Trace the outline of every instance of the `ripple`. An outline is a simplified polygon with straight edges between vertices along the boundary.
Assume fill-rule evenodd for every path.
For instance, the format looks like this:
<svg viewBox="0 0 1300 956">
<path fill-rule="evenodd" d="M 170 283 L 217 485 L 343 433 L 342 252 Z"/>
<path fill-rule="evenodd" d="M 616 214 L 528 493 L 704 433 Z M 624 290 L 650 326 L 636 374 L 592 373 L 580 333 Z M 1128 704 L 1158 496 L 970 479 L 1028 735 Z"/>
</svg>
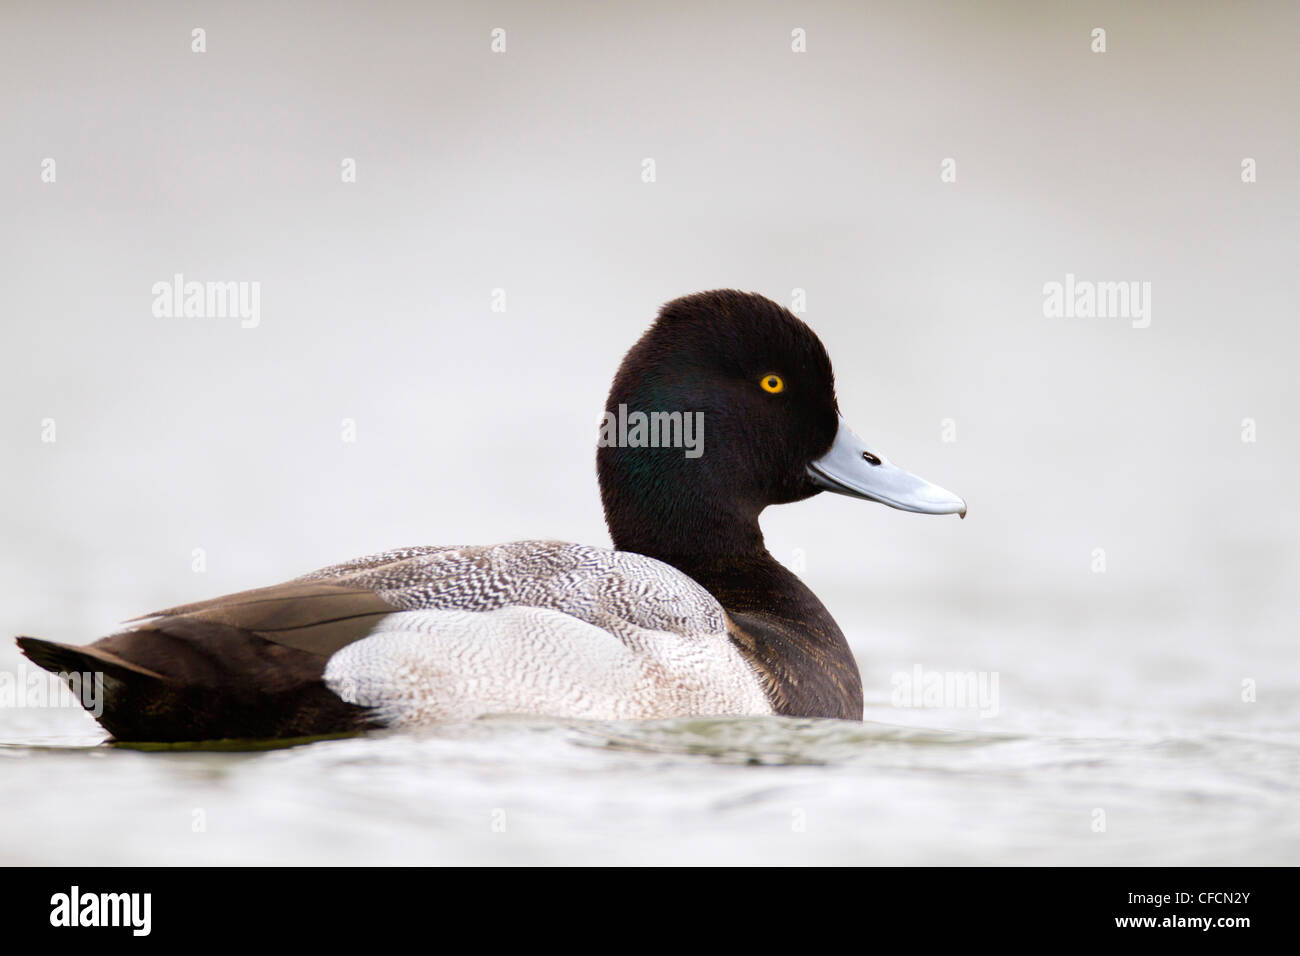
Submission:
<svg viewBox="0 0 1300 956">
<path fill-rule="evenodd" d="M 830 765 L 864 758 L 871 749 L 886 745 L 902 745 L 910 747 L 981 747 L 1018 740 L 1017 734 L 954 732 L 866 722 L 771 717 L 767 718 L 704 718 L 610 724 L 592 723 L 573 728 L 581 735 L 578 742 L 593 746 L 655 753 L 695 755 L 730 763 L 813 765 Z"/>
</svg>

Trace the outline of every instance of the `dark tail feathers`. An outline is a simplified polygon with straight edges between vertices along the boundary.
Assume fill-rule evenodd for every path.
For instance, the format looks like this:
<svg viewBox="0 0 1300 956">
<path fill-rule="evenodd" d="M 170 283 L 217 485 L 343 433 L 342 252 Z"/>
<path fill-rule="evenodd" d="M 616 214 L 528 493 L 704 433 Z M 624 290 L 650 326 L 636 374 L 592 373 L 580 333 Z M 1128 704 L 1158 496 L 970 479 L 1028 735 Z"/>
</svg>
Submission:
<svg viewBox="0 0 1300 956">
<path fill-rule="evenodd" d="M 145 677 L 160 679 L 161 675 L 90 646 L 74 646 L 28 636 L 20 636 L 15 639 L 23 653 L 38 666 L 50 672 L 58 674 L 87 673 L 101 673 L 121 679 Z"/>
</svg>

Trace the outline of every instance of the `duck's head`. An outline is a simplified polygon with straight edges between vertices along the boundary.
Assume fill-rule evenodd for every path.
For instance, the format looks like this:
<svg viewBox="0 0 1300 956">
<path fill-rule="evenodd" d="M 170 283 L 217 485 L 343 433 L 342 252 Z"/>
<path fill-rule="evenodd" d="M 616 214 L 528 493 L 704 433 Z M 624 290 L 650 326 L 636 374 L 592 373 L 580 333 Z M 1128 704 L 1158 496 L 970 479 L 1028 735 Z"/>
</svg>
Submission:
<svg viewBox="0 0 1300 956">
<path fill-rule="evenodd" d="M 808 326 L 779 304 L 757 294 L 723 290 L 695 294 L 667 302 L 651 327 L 625 356 L 608 395 L 597 462 L 606 517 L 616 548 L 671 558 L 690 552 L 762 547 L 756 519 L 765 506 L 804 499 L 825 490 L 882 503 L 909 512 L 965 515 L 963 499 L 895 466 L 854 434 L 839 414 L 830 359 L 820 340 Z"/>
</svg>

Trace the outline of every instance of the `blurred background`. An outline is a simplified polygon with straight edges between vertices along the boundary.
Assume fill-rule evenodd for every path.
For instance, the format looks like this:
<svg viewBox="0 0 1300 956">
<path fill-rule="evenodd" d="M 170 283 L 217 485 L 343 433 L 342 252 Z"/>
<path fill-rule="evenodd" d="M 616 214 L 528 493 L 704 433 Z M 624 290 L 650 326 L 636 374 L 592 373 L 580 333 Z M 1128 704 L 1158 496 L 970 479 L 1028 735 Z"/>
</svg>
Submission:
<svg viewBox="0 0 1300 956">
<path fill-rule="evenodd" d="M 8 266 L 0 290 L 0 632 L 83 643 L 148 610 L 286 579 L 330 562 L 402 545 L 554 538 L 606 545 L 594 470 L 595 429 L 614 368 L 668 298 L 728 286 L 797 304 L 834 359 L 841 408 L 857 432 L 897 463 L 967 498 L 967 520 L 922 517 L 828 495 L 764 514 L 769 550 L 808 581 L 850 637 L 865 679 L 868 719 L 884 725 L 1036 740 L 1008 763 L 934 760 L 932 749 L 854 753 L 838 789 L 811 775 L 800 808 L 825 804 L 824 844 L 792 844 L 786 859 L 849 862 L 1167 862 L 1200 846 L 1208 863 L 1300 860 L 1295 814 L 1300 728 L 1297 376 L 1296 256 L 1300 249 L 1299 12 L 1282 4 L 965 3 L 471 4 L 5 4 L 0 42 L 0 252 Z M 0 778 L 0 798 L 86 819 L 133 813 L 131 795 L 194 786 L 194 766 L 96 748 L 97 726 L 81 712 L 0 708 L 0 737 L 19 772 Z M 891 675 L 915 668 L 1000 674 L 999 715 L 891 708 Z M 179 273 L 187 280 L 260 282 L 260 319 L 155 317 L 151 287 Z M 1149 328 L 1123 318 L 1047 318 L 1044 284 L 1078 279 L 1151 283 Z M 683 761 L 698 777 L 716 861 L 760 853 L 750 821 L 716 808 L 709 760 Z M 537 797 L 550 814 L 530 858 L 575 861 L 596 810 Z M 98 862 L 214 860 L 141 817 Z M 627 838 L 627 859 L 693 833 L 636 768 L 594 784 L 639 793 L 665 829 Z M 11 861 L 79 862 L 76 831 L 36 844 L 14 817 L 0 822 Z M 221 763 L 253 792 L 316 779 L 322 744 L 301 778 L 279 776 L 293 761 Z M 269 810 L 227 835 L 226 859 L 245 859 L 288 818 Z M 1098 806 L 1125 806 L 1137 844 L 1096 838 L 1087 815 Z M 410 829 L 427 835 L 447 775 L 413 786 Z M 562 794 L 572 768 L 562 758 L 529 769 L 534 794 Z M 391 850 L 336 858 L 411 861 L 427 845 L 393 837 Z M 893 815 L 918 788 L 931 812 L 902 827 Z M 219 788 L 204 803 L 246 809 L 251 799 Z M 11 643 L 1 643 L 0 670 L 28 673 Z M 309 859 L 307 838 L 287 841 L 284 859 Z M 424 752 L 393 773 L 419 781 Z"/>
</svg>

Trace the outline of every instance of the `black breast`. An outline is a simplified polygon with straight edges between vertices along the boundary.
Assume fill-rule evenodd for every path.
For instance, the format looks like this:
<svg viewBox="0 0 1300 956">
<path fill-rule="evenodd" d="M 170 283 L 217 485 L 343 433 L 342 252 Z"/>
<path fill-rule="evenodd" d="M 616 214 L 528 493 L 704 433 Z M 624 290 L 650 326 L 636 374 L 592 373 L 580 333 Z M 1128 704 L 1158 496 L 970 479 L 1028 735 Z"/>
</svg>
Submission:
<svg viewBox="0 0 1300 956">
<path fill-rule="evenodd" d="M 821 602 L 799 579 L 764 552 L 762 556 L 720 561 L 692 567 L 688 573 L 719 600 L 735 624 L 731 635 L 734 643 L 764 678 L 765 688 L 776 712 L 785 716 L 819 717 L 860 720 L 864 712 L 860 671 L 841 630 Z"/>
</svg>

